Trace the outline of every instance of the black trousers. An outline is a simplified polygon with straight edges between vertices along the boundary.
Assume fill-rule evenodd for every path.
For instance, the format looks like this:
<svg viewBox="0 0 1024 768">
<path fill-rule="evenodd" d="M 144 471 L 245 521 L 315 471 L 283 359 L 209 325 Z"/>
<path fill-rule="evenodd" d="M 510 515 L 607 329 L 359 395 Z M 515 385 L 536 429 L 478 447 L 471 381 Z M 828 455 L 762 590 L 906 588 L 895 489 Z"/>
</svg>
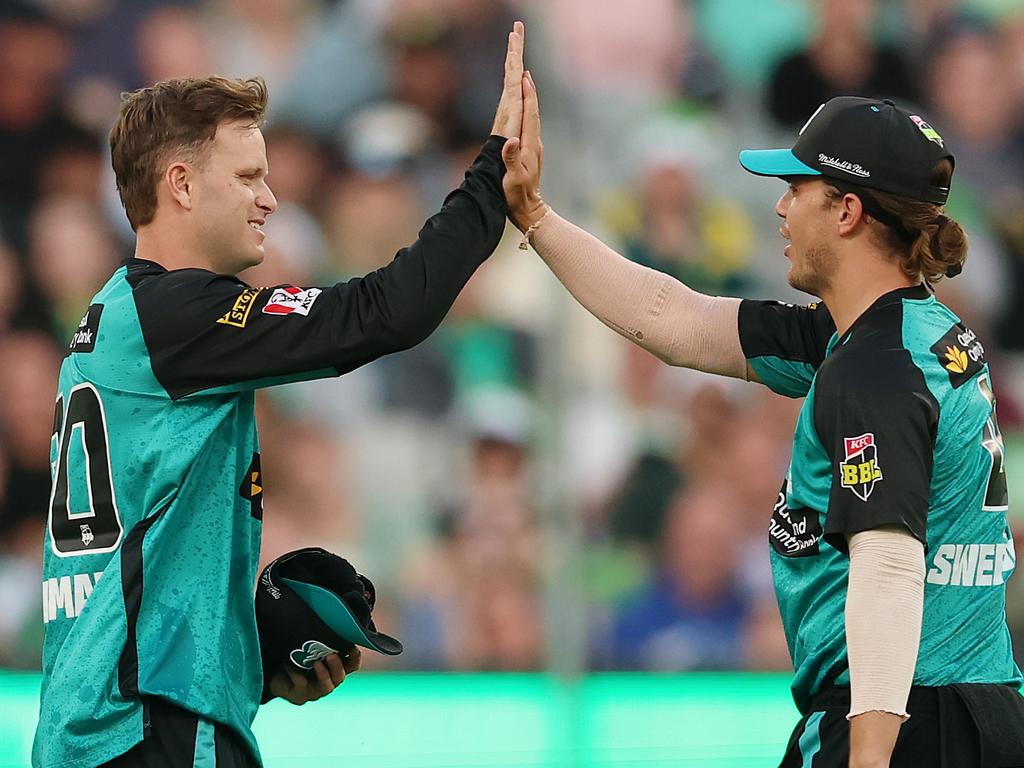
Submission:
<svg viewBox="0 0 1024 768">
<path fill-rule="evenodd" d="M 160 698 L 149 698 L 144 701 L 144 740 L 124 754 L 104 764 L 99 768 L 252 768 L 256 765 L 243 741 L 228 727 L 210 721 Z"/>
<path fill-rule="evenodd" d="M 984 684 L 957 684 L 938 687 L 913 686 L 906 707 L 911 718 L 902 725 L 889 768 L 1024 768 L 1024 697 L 1008 686 Z M 779 768 L 847 768 L 849 756 L 849 723 L 846 719 L 850 703 L 850 688 L 833 687 L 814 698 L 806 714 L 794 730 Z"/>
</svg>

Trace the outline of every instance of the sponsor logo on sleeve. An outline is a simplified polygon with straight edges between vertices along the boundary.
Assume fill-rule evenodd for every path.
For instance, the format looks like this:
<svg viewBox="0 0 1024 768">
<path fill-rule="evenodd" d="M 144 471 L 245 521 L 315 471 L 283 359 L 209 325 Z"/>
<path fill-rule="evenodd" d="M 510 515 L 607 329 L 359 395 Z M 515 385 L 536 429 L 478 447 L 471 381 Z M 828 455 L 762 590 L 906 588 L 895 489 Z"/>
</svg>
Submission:
<svg viewBox="0 0 1024 768">
<path fill-rule="evenodd" d="M 863 501 L 867 501 L 876 483 L 884 478 L 878 462 L 877 450 L 874 433 L 866 433 L 855 437 L 844 437 L 845 460 L 840 462 L 841 486 L 850 490 Z"/>
<path fill-rule="evenodd" d="M 930 349 L 936 356 L 940 364 L 947 372 L 954 389 L 958 388 L 977 374 L 984 366 L 986 361 L 984 348 L 973 331 L 960 324 L 952 326 Z"/>
<path fill-rule="evenodd" d="M 216 321 L 217 323 L 232 326 L 239 328 L 244 328 L 248 320 L 251 309 L 257 296 L 262 292 L 262 288 L 254 289 L 250 288 L 242 291 L 236 299 L 231 309 Z"/>
<path fill-rule="evenodd" d="M 251 463 L 240 485 L 239 492 L 242 498 L 250 502 L 250 514 L 254 518 L 262 521 L 263 513 L 263 482 L 261 470 L 261 459 L 259 453 L 254 453 Z"/>
<path fill-rule="evenodd" d="M 302 669 L 310 670 L 315 662 L 333 653 L 337 653 L 336 650 L 316 640 L 308 640 L 303 643 L 302 647 L 291 651 L 290 656 L 292 662 Z"/>
<path fill-rule="evenodd" d="M 779 492 L 769 525 L 769 539 L 774 550 L 779 554 L 786 557 L 806 557 L 819 555 L 819 544 L 823 531 L 820 523 L 819 514 L 815 511 L 803 508 L 789 508 L 787 501 L 786 486 Z"/>
<path fill-rule="evenodd" d="M 292 314 L 307 315 L 320 294 L 322 290 L 318 288 L 303 289 L 296 287 L 276 288 L 267 303 L 263 308 L 262 313 L 273 315 L 288 315 Z"/>
<path fill-rule="evenodd" d="M 90 306 L 85 314 L 81 319 L 69 345 L 69 353 L 88 353 L 94 350 L 99 329 L 100 318 L 104 307 L 102 304 L 95 304 Z"/>
</svg>

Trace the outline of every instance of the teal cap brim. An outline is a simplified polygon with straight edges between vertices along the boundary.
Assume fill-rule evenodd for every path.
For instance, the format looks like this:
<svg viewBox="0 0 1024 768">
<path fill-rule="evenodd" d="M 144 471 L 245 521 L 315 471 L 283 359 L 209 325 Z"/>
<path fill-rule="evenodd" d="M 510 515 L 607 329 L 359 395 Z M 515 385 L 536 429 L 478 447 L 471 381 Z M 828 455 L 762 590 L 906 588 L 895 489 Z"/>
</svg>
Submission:
<svg viewBox="0 0 1024 768">
<path fill-rule="evenodd" d="M 805 164 L 794 155 L 791 149 L 762 149 L 760 150 L 742 150 L 739 154 L 739 162 L 748 171 L 757 175 L 775 177 L 804 176 L 821 176 L 821 172 Z"/>
<path fill-rule="evenodd" d="M 348 642 L 380 652 L 387 655 L 398 655 L 403 651 L 402 644 L 395 639 L 381 633 L 376 633 L 371 639 L 359 624 L 349 608 L 339 596 L 317 585 L 282 577 L 281 581 L 289 586 L 318 616 L 331 630 Z"/>
</svg>

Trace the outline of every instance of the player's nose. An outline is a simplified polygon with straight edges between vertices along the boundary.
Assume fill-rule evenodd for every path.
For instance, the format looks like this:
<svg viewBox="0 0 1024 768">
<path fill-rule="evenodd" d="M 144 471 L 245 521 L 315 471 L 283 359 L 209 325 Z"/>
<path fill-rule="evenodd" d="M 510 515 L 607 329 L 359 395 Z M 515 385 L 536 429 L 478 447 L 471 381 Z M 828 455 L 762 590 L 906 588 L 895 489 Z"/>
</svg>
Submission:
<svg viewBox="0 0 1024 768">
<path fill-rule="evenodd" d="M 787 215 L 791 200 L 791 195 L 788 189 L 777 201 L 774 210 L 779 217 L 785 219 Z"/>
<path fill-rule="evenodd" d="M 256 201 L 257 206 L 267 215 L 272 214 L 278 208 L 278 201 L 269 186 L 263 181 L 263 188 L 257 196 Z"/>
</svg>

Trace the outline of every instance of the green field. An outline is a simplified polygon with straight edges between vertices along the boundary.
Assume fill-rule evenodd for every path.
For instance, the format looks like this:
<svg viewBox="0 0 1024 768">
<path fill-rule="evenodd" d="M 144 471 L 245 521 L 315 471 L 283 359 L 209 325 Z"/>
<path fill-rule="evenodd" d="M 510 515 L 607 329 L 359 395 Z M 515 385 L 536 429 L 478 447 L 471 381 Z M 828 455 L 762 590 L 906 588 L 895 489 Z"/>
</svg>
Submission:
<svg viewBox="0 0 1024 768">
<path fill-rule="evenodd" d="M 549 768 L 649 768 L 664 766 L 700 766 L 704 768 L 753 768 L 775 766 L 798 715 L 788 695 L 789 675 L 759 674 L 693 674 L 679 675 L 611 674 L 593 675 L 571 684 L 543 675 L 384 674 L 362 673 L 349 679 L 337 694 L 299 708 L 277 701 L 262 708 L 254 725 L 268 768 L 351 765 L 378 768 L 450 768 L 525 766 Z M 39 675 L 0 672 L 0 766 L 27 766 L 36 716 Z"/>
</svg>

